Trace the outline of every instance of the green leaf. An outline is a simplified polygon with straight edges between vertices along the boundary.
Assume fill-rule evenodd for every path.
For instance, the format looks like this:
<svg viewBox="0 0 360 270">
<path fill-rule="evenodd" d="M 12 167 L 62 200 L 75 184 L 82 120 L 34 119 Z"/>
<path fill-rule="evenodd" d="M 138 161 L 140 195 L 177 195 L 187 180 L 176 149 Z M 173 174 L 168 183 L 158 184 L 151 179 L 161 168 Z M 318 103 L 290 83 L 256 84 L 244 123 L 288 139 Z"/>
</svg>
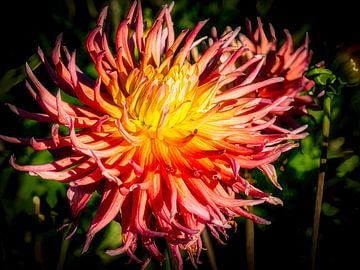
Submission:
<svg viewBox="0 0 360 270">
<path fill-rule="evenodd" d="M 331 205 L 328 203 L 324 202 L 322 205 L 322 213 L 326 216 L 330 216 L 330 217 L 335 215 L 339 212 L 339 208 L 336 207 Z"/>
<path fill-rule="evenodd" d="M 98 249 L 113 249 L 118 247 L 121 246 L 122 242 L 122 229 L 119 223 L 114 221 L 111 221 L 107 228 L 100 244 L 98 245 Z"/>
<path fill-rule="evenodd" d="M 342 163 L 341 163 L 337 169 L 337 176 L 339 177 L 343 177 L 347 174 L 353 171 L 359 164 L 359 156 L 355 155 L 353 155 Z"/>
<path fill-rule="evenodd" d="M 315 83 L 321 85 L 325 86 L 326 85 L 333 84 L 335 82 L 336 78 L 337 77 L 333 74 L 330 74 L 324 73 L 319 75 L 314 78 Z"/>
<path fill-rule="evenodd" d="M 341 91 L 341 90 L 345 85 L 346 87 L 346 83 L 342 82 L 331 70 L 325 68 L 321 68 L 313 67 L 306 73 L 306 77 L 315 81 L 315 86 L 311 89 L 311 93 L 312 95 L 316 95 L 316 93 L 320 93 L 325 90 L 326 91 L 326 95 L 332 98 L 335 95 L 340 95 Z"/>
<path fill-rule="evenodd" d="M 328 159 L 340 158 L 344 157 L 353 153 L 353 151 L 352 149 L 348 149 L 344 150 L 343 147 L 345 142 L 345 138 L 344 137 L 340 137 L 329 141 L 328 155 Z"/>
<path fill-rule="evenodd" d="M 306 76 L 310 77 L 314 77 L 319 75 L 322 74 L 333 74 L 331 70 L 324 68 L 312 68 L 307 72 Z"/>
<path fill-rule="evenodd" d="M 287 166 L 295 171 L 295 179 L 303 179 L 304 175 L 309 172 L 313 170 L 318 168 L 320 164 L 319 160 L 320 154 L 320 149 L 317 147 L 314 136 L 308 136 L 301 141 L 301 151 L 294 151 L 289 160 Z"/>
<path fill-rule="evenodd" d="M 356 193 L 360 193 L 360 184 L 358 180 L 359 179 L 354 180 L 349 178 L 345 178 L 345 185 L 347 189 L 351 190 Z"/>
<path fill-rule="evenodd" d="M 26 77 L 25 65 L 21 65 L 20 67 L 8 70 L 1 78 L 0 81 L 0 97 L 4 96 L 9 90 L 17 84 L 23 81 Z M 41 62 L 37 54 L 33 54 L 27 61 L 32 70 L 34 70 L 39 66 Z"/>
<path fill-rule="evenodd" d="M 165 251 L 165 259 L 166 257 L 165 262 L 164 269 L 167 270 L 171 270 L 171 259 L 170 255 L 171 256 L 169 251 L 167 248 Z"/>
<path fill-rule="evenodd" d="M 105 231 L 105 233 L 100 243 L 97 247 L 96 252 L 105 264 L 107 264 L 115 260 L 117 258 L 115 257 L 109 256 L 105 254 L 104 250 L 113 249 L 118 248 L 122 243 L 122 228 L 120 224 L 118 222 L 112 221 L 107 227 Z"/>
<path fill-rule="evenodd" d="M 36 195 L 40 197 L 45 196 L 46 201 L 51 208 L 55 207 L 58 201 L 58 194 L 65 198 L 66 192 L 66 186 L 62 183 L 50 180 L 44 180 L 39 177 L 32 176 L 26 173 L 20 173 L 19 178 L 21 184 L 17 196 L 20 203 L 17 207 L 21 210 L 26 210 L 30 215 L 33 211 L 33 205 L 28 203 L 28 202 L 32 201 L 32 197 Z M 38 152 L 32 152 L 31 157 L 24 162 L 19 157 L 19 163 L 32 164 L 43 164 L 49 162 L 53 160 L 51 154 L 47 151 L 42 151 Z"/>
<path fill-rule="evenodd" d="M 61 99 L 66 102 L 72 104 L 80 106 L 84 105 L 79 101 L 80 100 L 76 98 L 67 94 L 66 92 L 62 91 L 61 92 Z"/>
</svg>

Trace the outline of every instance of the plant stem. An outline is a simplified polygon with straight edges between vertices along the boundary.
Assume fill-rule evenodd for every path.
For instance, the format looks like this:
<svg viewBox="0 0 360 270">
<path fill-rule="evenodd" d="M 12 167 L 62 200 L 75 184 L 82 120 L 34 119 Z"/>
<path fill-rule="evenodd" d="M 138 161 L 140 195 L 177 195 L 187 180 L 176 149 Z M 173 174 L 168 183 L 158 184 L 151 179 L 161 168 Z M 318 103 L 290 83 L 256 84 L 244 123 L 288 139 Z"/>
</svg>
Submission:
<svg viewBox="0 0 360 270">
<path fill-rule="evenodd" d="M 254 270 L 255 268 L 255 264 L 254 245 L 255 247 L 254 240 L 254 224 L 252 220 L 248 219 L 246 219 L 245 223 L 245 227 L 246 247 L 246 252 L 247 270 Z M 251 172 L 247 169 L 245 169 L 244 174 L 245 177 L 250 184 L 254 183 Z M 249 205 L 248 210 L 251 214 L 253 211 L 253 207 Z M 247 199 L 251 201 L 252 197 L 248 195 Z"/>
<path fill-rule="evenodd" d="M 64 236 L 61 243 L 61 245 L 59 257 L 56 268 L 56 270 L 62 270 L 64 268 L 64 264 L 66 259 L 67 252 L 70 242 L 70 240 L 66 240 Z"/>
<path fill-rule="evenodd" d="M 217 270 L 216 258 L 215 254 L 211 241 L 209 234 L 207 230 L 207 228 L 205 228 L 202 233 L 202 239 L 207 250 L 207 254 L 209 259 L 210 267 L 213 270 Z"/>
<path fill-rule="evenodd" d="M 250 270 L 254 270 L 255 268 L 254 249 L 254 224 L 252 220 L 246 219 L 245 229 L 246 239 L 246 251 L 247 269 Z M 249 207 L 249 212 L 251 212 L 253 211 L 252 206 Z M 252 198 L 248 196 L 248 200 Z"/>
<path fill-rule="evenodd" d="M 316 268 L 316 260 L 318 240 L 321 210 L 323 194 L 324 185 L 326 168 L 327 160 L 327 154 L 329 142 L 331 107 L 332 97 L 327 94 L 324 98 L 324 104 L 323 109 L 324 111 L 322 127 L 322 140 L 320 162 L 320 167 L 318 176 L 318 180 L 316 192 L 316 196 L 315 207 L 313 228 L 311 248 L 311 259 L 312 269 L 315 270 Z"/>
</svg>

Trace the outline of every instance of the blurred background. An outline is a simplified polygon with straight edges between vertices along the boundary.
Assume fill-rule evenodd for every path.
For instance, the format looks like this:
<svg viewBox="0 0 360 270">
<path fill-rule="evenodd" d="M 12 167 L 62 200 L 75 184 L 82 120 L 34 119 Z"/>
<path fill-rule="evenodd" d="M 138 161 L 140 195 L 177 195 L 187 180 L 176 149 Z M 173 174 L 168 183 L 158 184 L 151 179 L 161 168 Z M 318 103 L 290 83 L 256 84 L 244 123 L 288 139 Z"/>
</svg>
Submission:
<svg viewBox="0 0 360 270">
<path fill-rule="evenodd" d="M 287 27 L 293 35 L 295 44 L 302 43 L 306 31 L 311 39 L 310 47 L 314 52 L 312 64 L 323 61 L 339 80 L 347 83 L 339 95 L 334 97 L 331 124 L 328 169 L 326 176 L 319 239 L 318 269 L 353 269 L 352 265 L 358 265 L 358 244 L 360 240 L 360 171 L 359 167 L 360 143 L 360 93 L 359 84 L 360 52 L 359 11 L 356 7 L 356 1 L 346 0 L 339 1 L 307 0 L 298 1 L 266 0 L 245 0 L 202 1 L 181 0 L 174 2 L 173 21 L 177 33 L 184 28 L 191 28 L 200 20 L 211 18 L 201 34 L 208 33 L 212 25 L 216 25 L 220 33 L 227 26 L 244 26 L 246 17 L 254 21 L 258 15 L 266 25 L 270 22 L 274 25 L 279 41 L 284 38 L 283 29 Z M 137 264 L 126 264 L 128 256 L 110 257 L 104 254 L 104 250 L 121 245 L 121 229 L 116 223 L 112 223 L 95 237 L 90 249 L 86 254 L 80 255 L 85 236 L 100 197 L 95 197 L 84 214 L 78 231 L 70 241 L 63 240 L 64 233 L 56 230 L 63 224 L 69 221 L 70 212 L 66 197 L 66 185 L 44 180 L 18 172 L 8 166 L 9 156 L 14 153 L 21 164 L 42 163 L 51 160 L 51 155 L 45 151 L 37 153 L 29 149 L 0 141 L 0 269 L 75 269 L 81 268 L 102 269 L 141 269 Z M 64 36 L 64 44 L 72 50 L 77 49 L 77 64 L 90 74 L 95 71 L 83 44 L 87 35 L 96 24 L 96 19 L 102 7 L 108 4 L 111 8 L 111 26 L 113 32 L 130 7 L 132 1 L 112 0 L 108 1 L 84 0 L 18 0 L 14 1 L 6 0 L 0 2 L 1 40 L 0 85 L 0 134 L 42 137 L 49 135 L 49 126 L 16 117 L 4 104 L 8 102 L 33 111 L 38 111 L 37 105 L 24 88 L 24 64 L 26 60 L 49 89 L 51 85 L 36 54 L 39 44 L 48 56 L 53 47 L 57 35 L 62 32 Z M 254 172 L 258 186 L 283 200 L 284 206 L 259 205 L 253 211 L 272 222 L 269 226 L 255 225 L 255 269 L 309 269 L 311 240 L 315 195 L 320 154 L 322 111 L 311 111 L 311 116 L 298 120 L 308 123 L 310 135 L 302 141 L 300 147 L 284 155 L 277 163 L 280 184 L 284 187 L 281 192 L 270 186 L 261 174 Z M 237 228 L 229 231 L 230 237 L 226 245 L 221 245 L 211 238 L 217 261 L 218 269 L 247 269 L 245 253 L 245 221 L 239 218 Z M 160 6 L 167 2 L 159 0 L 143 0 L 144 17 L 151 23 Z M 210 269 L 207 253 L 203 252 L 199 269 Z M 168 263 L 161 267 L 154 262 L 148 269 L 170 269 Z M 185 269 L 194 269 L 190 262 L 185 261 Z"/>
</svg>

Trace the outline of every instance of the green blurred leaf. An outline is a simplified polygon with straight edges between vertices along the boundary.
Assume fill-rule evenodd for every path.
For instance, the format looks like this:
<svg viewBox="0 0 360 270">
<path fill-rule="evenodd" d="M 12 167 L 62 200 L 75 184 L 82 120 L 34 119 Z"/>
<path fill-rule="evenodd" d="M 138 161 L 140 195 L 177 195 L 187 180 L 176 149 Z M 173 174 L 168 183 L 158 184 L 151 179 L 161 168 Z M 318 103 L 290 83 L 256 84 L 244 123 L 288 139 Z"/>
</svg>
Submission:
<svg viewBox="0 0 360 270">
<path fill-rule="evenodd" d="M 320 149 L 316 146 L 315 141 L 313 136 L 309 136 L 301 141 L 301 151 L 295 152 L 290 158 L 287 166 L 292 168 L 295 172 L 296 179 L 302 179 L 306 173 L 318 168 L 320 163 L 319 161 L 320 153 Z"/>
<path fill-rule="evenodd" d="M 33 196 L 36 195 L 40 197 L 45 195 L 46 201 L 51 208 L 55 207 L 58 201 L 58 194 L 65 196 L 65 184 L 54 181 L 48 180 L 44 180 L 39 177 L 30 176 L 29 174 L 25 173 L 21 173 L 20 178 L 21 184 L 17 196 L 19 200 L 18 210 L 25 210 L 30 214 L 33 210 L 33 206 L 27 202 L 31 201 Z M 19 163 L 43 164 L 52 161 L 52 155 L 47 151 L 42 151 L 38 152 L 34 152 L 31 156 L 30 159 L 25 162 L 21 162 L 21 158 Z"/>
<path fill-rule="evenodd" d="M 325 73 L 319 75 L 314 78 L 315 83 L 325 86 L 325 85 L 332 84 L 335 82 L 336 78 L 337 77 L 333 74 L 329 74 Z"/>
<path fill-rule="evenodd" d="M 170 254 L 167 248 L 165 251 L 165 262 L 164 269 L 167 270 L 171 270 L 171 261 Z"/>
<path fill-rule="evenodd" d="M 322 212 L 325 216 L 329 216 L 330 217 L 335 215 L 339 212 L 339 208 L 336 207 L 326 202 L 325 201 L 322 205 Z"/>
<path fill-rule="evenodd" d="M 353 155 L 342 163 L 341 163 L 337 169 L 337 176 L 342 177 L 351 172 L 359 165 L 359 156 L 355 155 Z"/>
<path fill-rule="evenodd" d="M 122 242 L 122 229 L 119 223 L 114 221 L 112 221 L 108 226 L 102 239 L 102 240 L 98 246 L 98 249 L 113 249 L 118 247 L 121 246 Z"/>
<path fill-rule="evenodd" d="M 352 149 L 343 149 L 344 143 L 345 143 L 345 139 L 344 137 L 340 137 L 329 141 L 328 155 L 328 159 L 341 158 L 354 152 L 353 151 Z"/>
<path fill-rule="evenodd" d="M 316 84 L 323 86 L 329 85 L 334 83 L 336 81 L 336 77 L 332 72 L 331 70 L 324 68 L 313 68 L 309 70 L 306 75 L 310 78 L 314 80 Z"/>
<path fill-rule="evenodd" d="M 69 95 L 67 93 L 63 91 L 61 91 L 61 99 L 66 102 L 69 103 L 80 106 L 84 105 L 79 101 L 79 99 Z"/>
<path fill-rule="evenodd" d="M 323 91 L 325 91 L 326 95 L 327 95 L 332 98 L 334 95 L 338 95 L 341 93 L 341 89 L 345 86 L 347 85 L 347 83 L 342 81 L 342 80 L 335 75 L 331 70 L 324 68 L 315 67 L 311 67 L 307 73 L 306 72 L 306 76 L 310 79 L 314 80 L 315 84 L 311 91 L 315 96 Z"/>
<path fill-rule="evenodd" d="M 307 73 L 306 75 L 309 77 L 314 77 L 322 74 L 326 74 L 330 75 L 333 74 L 331 70 L 324 68 L 315 68 L 317 67 L 310 69 Z"/>
<path fill-rule="evenodd" d="M 121 226 L 118 222 L 112 221 L 107 227 L 101 241 L 97 247 L 96 253 L 97 253 L 104 263 L 108 263 L 116 259 L 115 257 L 109 256 L 105 254 L 105 250 L 118 248 L 122 243 L 122 230 Z"/>
<path fill-rule="evenodd" d="M 0 97 L 4 96 L 9 90 L 17 84 L 23 81 L 26 77 L 25 64 L 17 68 L 11 69 L 9 70 L 1 77 L 0 82 Z M 37 54 L 33 54 L 27 61 L 32 70 L 34 70 L 39 66 L 41 62 Z"/>
<path fill-rule="evenodd" d="M 304 177 L 305 173 L 313 170 L 318 168 L 319 166 L 319 157 L 312 157 L 311 155 L 299 153 L 296 155 L 289 161 L 288 166 L 294 168 L 294 169 L 296 173 L 296 178 L 301 179 Z"/>
<path fill-rule="evenodd" d="M 330 151 L 337 152 L 341 151 L 341 149 L 345 142 L 345 138 L 344 137 L 340 137 L 332 140 L 330 140 L 329 144 L 329 148 L 328 149 L 330 153 Z"/>
<path fill-rule="evenodd" d="M 346 188 L 352 190 L 353 192 L 360 193 L 360 185 L 359 181 L 351 179 L 352 178 L 346 178 L 345 180 Z"/>
<path fill-rule="evenodd" d="M 95 64 L 91 63 L 88 63 L 90 64 L 86 65 L 85 69 L 84 69 L 86 74 L 91 77 L 93 78 L 97 78 L 98 76 L 97 70 L 96 69 Z"/>
</svg>

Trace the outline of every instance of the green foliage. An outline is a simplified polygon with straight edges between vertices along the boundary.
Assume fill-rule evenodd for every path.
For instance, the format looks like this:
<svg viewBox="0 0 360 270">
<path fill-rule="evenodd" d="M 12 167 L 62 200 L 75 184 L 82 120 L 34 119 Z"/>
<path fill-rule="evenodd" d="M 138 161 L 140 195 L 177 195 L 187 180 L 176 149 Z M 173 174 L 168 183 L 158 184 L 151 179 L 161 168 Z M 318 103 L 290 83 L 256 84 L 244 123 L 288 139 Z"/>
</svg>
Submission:
<svg viewBox="0 0 360 270">
<path fill-rule="evenodd" d="M 314 136 L 309 136 L 301 141 L 301 151 L 298 151 L 293 154 L 288 163 L 288 166 L 292 168 L 295 172 L 296 179 L 305 179 L 306 174 L 318 168 L 319 164 L 320 150 Z"/>
<path fill-rule="evenodd" d="M 307 77 L 314 80 L 316 84 L 323 86 L 324 86 L 335 83 L 336 77 L 332 72 L 331 70 L 324 68 L 320 68 L 314 67 L 307 72 Z"/>
<path fill-rule="evenodd" d="M 324 202 L 322 205 L 322 213 L 326 216 L 327 216 L 331 217 L 335 215 L 339 212 L 339 208 L 336 207 L 329 204 L 330 203 Z"/>
<path fill-rule="evenodd" d="M 347 83 L 342 81 L 340 77 L 338 77 L 330 70 L 326 68 L 313 66 L 307 71 L 306 76 L 310 79 L 314 80 L 315 84 L 315 85 L 312 89 L 311 93 L 314 94 L 318 94 L 322 91 L 326 91 L 326 95 L 332 95 L 330 96 L 342 94 L 341 93 L 341 89 L 347 85 Z"/>
<path fill-rule="evenodd" d="M 122 229 L 119 223 L 112 221 L 107 227 L 103 236 L 101 240 L 96 249 L 96 253 L 106 265 L 112 261 L 114 261 L 115 257 L 112 257 L 105 254 L 105 251 L 109 249 L 114 249 L 120 247 L 122 243 Z"/>
<path fill-rule="evenodd" d="M 4 73 L 0 79 L 0 101 L 4 95 L 13 87 L 18 84 L 18 83 L 23 82 L 26 77 L 25 64 L 13 69 L 11 69 Z M 39 58 L 37 54 L 33 54 L 27 61 L 32 70 L 35 70 L 40 64 L 41 63 Z"/>
<path fill-rule="evenodd" d="M 337 176 L 339 177 L 343 177 L 349 173 L 351 173 L 359 164 L 359 156 L 355 155 L 352 156 L 341 163 L 337 168 Z"/>
<path fill-rule="evenodd" d="M 17 197 L 20 202 L 17 208 L 19 210 L 24 210 L 30 214 L 34 211 L 31 206 L 29 209 L 30 204 L 24 203 L 32 200 L 33 196 L 37 195 L 37 196 L 45 198 L 49 206 L 53 208 L 57 205 L 58 201 L 58 197 L 64 197 L 66 193 L 66 186 L 60 183 L 59 182 L 39 179 L 39 177 L 30 176 L 29 174 L 21 174 L 19 178 L 21 182 L 20 187 L 18 191 Z M 51 155 L 46 151 L 40 152 L 35 152 L 31 154 L 30 159 L 32 164 L 39 164 L 48 162 L 52 161 Z M 30 162 L 27 161 L 23 163 Z"/>
</svg>

